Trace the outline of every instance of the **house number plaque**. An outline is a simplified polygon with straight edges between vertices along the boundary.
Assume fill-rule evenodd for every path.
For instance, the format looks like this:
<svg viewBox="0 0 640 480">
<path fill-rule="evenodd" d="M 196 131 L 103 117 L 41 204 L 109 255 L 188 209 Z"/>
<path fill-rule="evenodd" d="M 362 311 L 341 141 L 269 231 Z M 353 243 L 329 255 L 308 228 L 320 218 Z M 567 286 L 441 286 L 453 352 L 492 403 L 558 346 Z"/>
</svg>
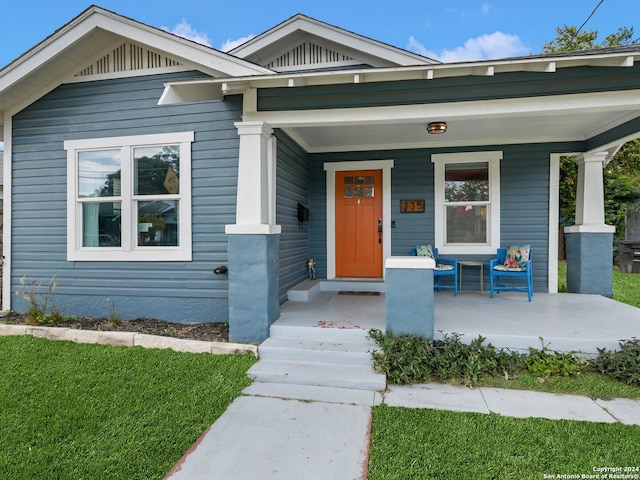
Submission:
<svg viewBox="0 0 640 480">
<path fill-rule="evenodd" d="M 420 200 L 401 200 L 401 213 L 424 213 L 425 209 L 425 200 L 424 199 Z"/>
</svg>

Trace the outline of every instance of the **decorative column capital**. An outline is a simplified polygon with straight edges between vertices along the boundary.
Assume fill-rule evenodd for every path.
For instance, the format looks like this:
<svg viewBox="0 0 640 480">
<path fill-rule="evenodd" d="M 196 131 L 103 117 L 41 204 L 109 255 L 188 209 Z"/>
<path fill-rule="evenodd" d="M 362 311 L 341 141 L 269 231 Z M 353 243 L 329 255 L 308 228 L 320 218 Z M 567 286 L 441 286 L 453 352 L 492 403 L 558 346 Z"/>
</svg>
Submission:
<svg viewBox="0 0 640 480">
<path fill-rule="evenodd" d="M 234 125 L 238 130 L 238 135 L 259 135 L 265 137 L 269 137 L 273 134 L 273 130 L 269 125 L 264 122 L 260 121 L 250 121 L 244 122 L 235 122 Z"/>
</svg>

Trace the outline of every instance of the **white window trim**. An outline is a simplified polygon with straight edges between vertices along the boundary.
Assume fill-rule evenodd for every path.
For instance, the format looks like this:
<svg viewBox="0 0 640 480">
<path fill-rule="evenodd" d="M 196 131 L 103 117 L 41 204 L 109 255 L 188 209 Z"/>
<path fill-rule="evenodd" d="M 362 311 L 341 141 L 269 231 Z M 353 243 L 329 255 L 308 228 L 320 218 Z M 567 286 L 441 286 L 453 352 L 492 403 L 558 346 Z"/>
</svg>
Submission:
<svg viewBox="0 0 640 480">
<path fill-rule="evenodd" d="M 485 152 L 473 152 L 438 154 L 431 155 L 431 160 L 434 165 L 434 221 L 435 245 L 441 254 L 495 254 L 500 245 L 500 232 L 501 228 L 500 219 L 500 162 L 503 156 L 503 151 L 487 151 Z M 445 236 L 445 165 L 455 163 L 474 163 L 477 162 L 489 162 L 489 207 L 487 211 L 487 218 L 488 226 L 487 230 L 488 240 L 487 244 L 465 244 L 445 245 Z"/>
<path fill-rule="evenodd" d="M 67 261 L 192 261 L 191 178 L 191 146 L 195 136 L 194 132 L 177 132 L 173 133 L 114 137 L 64 141 L 64 147 L 67 152 Z M 180 144 L 180 167 L 179 234 L 179 247 L 153 247 L 135 246 L 133 240 L 137 228 L 135 216 L 131 215 L 122 224 L 122 247 L 82 247 L 81 203 L 77 201 L 77 152 L 113 148 L 130 149 L 137 147 L 172 145 Z M 122 195 L 122 210 L 132 212 L 132 194 Z M 123 164 L 130 171 L 126 178 L 132 178 L 133 166 L 129 158 L 129 165 Z"/>
</svg>

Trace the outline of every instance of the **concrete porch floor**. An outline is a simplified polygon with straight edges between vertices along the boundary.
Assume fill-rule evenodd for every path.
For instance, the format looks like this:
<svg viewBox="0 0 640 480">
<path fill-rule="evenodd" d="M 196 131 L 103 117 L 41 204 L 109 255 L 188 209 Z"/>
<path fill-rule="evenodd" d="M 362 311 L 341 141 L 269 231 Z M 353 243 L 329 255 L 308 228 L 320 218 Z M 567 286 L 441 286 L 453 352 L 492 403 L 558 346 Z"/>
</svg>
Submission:
<svg viewBox="0 0 640 480">
<path fill-rule="evenodd" d="M 559 294 L 536 293 L 532 302 L 528 302 L 525 293 L 504 292 L 491 299 L 486 292 L 483 296 L 478 292 L 462 292 L 455 298 L 451 292 L 435 293 L 435 339 L 454 333 L 460 334 L 463 341 L 468 342 L 481 335 L 498 348 L 507 348 L 527 351 L 529 347 L 542 348 L 541 338 L 549 349 L 560 351 L 580 351 L 590 355 L 597 355 L 597 348 L 618 349 L 620 340 L 640 337 L 640 309 L 597 295 Z M 385 303 L 384 292 L 379 295 L 343 295 L 330 291 L 322 291 L 308 302 L 286 302 L 281 305 L 281 317 L 274 323 L 278 325 L 347 329 L 385 329 Z"/>
</svg>

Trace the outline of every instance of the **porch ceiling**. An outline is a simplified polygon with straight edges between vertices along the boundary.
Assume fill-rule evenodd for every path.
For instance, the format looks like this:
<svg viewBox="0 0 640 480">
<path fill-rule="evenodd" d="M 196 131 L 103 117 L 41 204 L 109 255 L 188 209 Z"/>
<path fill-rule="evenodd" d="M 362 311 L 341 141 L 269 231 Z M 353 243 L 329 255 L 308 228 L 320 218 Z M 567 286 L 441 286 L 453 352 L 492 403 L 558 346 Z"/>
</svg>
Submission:
<svg viewBox="0 0 640 480">
<path fill-rule="evenodd" d="M 427 105 L 422 106 L 423 115 L 416 118 L 415 112 L 408 118 L 402 118 L 402 114 L 389 116 L 385 121 L 373 115 L 368 123 L 362 119 L 352 122 L 346 120 L 316 125 L 299 124 L 283 126 L 284 130 L 310 153 L 418 148 L 437 148 L 463 146 L 474 146 L 525 143 L 584 141 L 640 116 L 640 93 L 629 92 L 625 102 L 614 101 L 608 105 L 597 105 L 589 101 L 581 106 L 573 105 L 562 108 L 563 99 L 546 99 L 531 100 L 528 106 L 520 111 L 507 108 L 492 109 L 498 102 L 492 102 L 492 106 L 467 104 L 463 107 L 458 105 L 452 107 Z M 426 132 L 426 125 L 433 121 L 446 121 L 448 128 L 445 134 L 431 135 Z"/>
</svg>

